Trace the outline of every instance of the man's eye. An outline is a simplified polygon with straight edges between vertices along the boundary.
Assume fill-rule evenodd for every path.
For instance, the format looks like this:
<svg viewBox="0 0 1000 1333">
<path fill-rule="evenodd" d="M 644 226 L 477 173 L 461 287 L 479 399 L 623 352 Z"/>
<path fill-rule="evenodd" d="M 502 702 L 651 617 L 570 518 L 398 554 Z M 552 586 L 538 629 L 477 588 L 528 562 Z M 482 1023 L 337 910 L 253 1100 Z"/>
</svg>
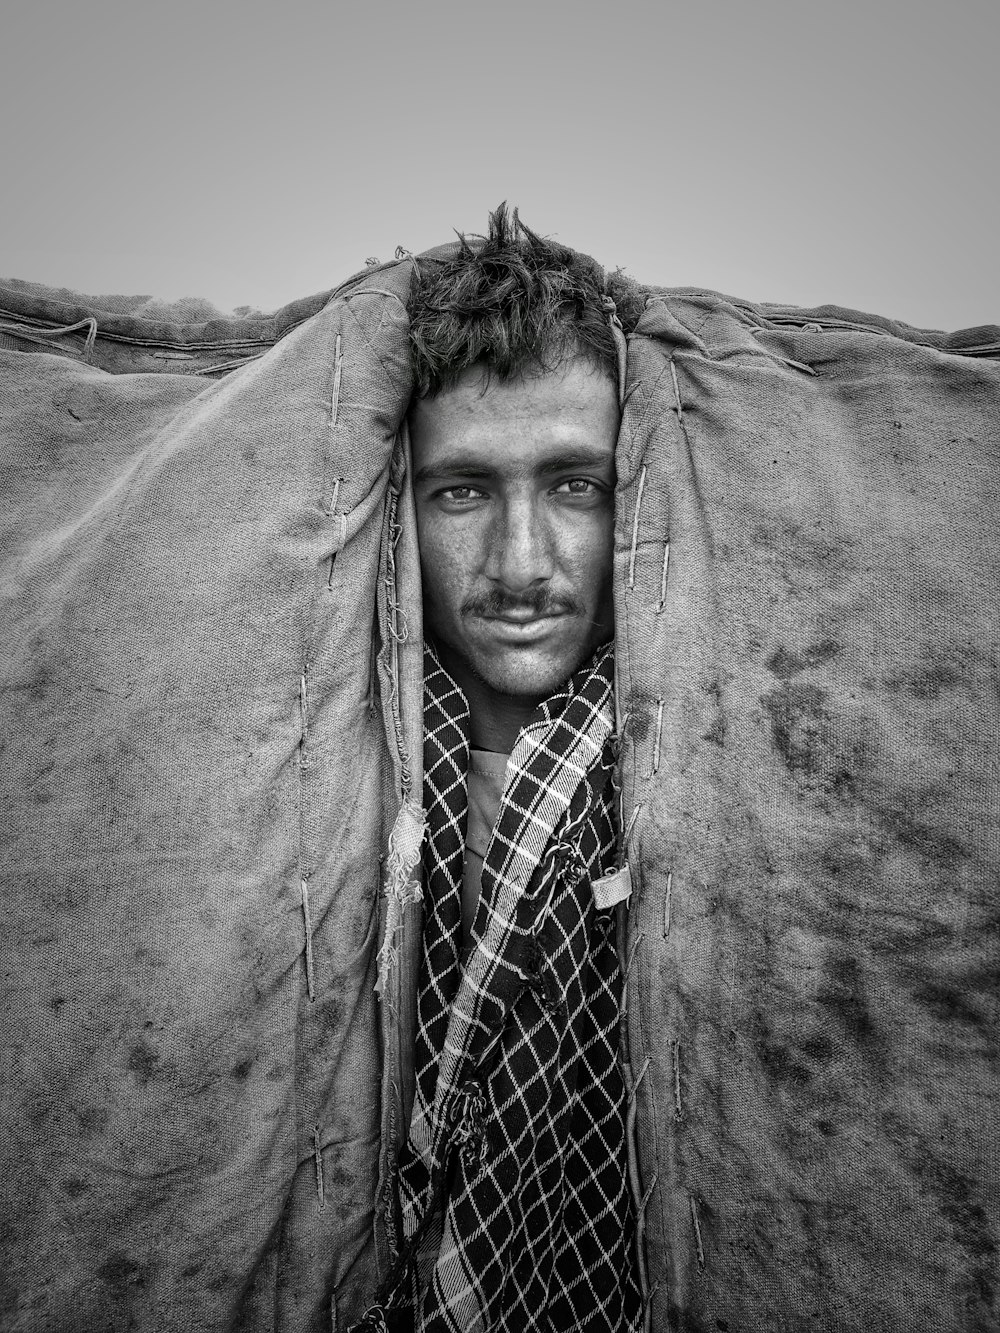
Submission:
<svg viewBox="0 0 1000 1333">
<path fill-rule="evenodd" d="M 443 490 L 439 492 L 439 497 L 445 500 L 459 503 L 480 498 L 482 493 L 476 489 L 470 486 L 455 486 Z"/>
<path fill-rule="evenodd" d="M 591 480 L 584 478 L 571 478 L 559 484 L 556 488 L 557 492 L 579 495 L 589 494 L 597 490 L 596 484 Z"/>
</svg>

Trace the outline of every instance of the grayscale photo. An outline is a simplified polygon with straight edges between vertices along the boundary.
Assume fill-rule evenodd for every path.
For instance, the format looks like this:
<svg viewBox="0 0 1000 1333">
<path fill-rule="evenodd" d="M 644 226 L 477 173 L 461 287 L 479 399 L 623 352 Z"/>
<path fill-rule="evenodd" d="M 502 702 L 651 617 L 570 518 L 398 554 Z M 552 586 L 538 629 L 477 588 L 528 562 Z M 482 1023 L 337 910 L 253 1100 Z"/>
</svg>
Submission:
<svg viewBox="0 0 1000 1333">
<path fill-rule="evenodd" d="M 1000 1333 L 1000 264 L 997 259 L 1000 11 L 985 3 L 622 0 L 622 4 L 181 0 L 1 2 L 0 287 L 0 1333 Z"/>
</svg>

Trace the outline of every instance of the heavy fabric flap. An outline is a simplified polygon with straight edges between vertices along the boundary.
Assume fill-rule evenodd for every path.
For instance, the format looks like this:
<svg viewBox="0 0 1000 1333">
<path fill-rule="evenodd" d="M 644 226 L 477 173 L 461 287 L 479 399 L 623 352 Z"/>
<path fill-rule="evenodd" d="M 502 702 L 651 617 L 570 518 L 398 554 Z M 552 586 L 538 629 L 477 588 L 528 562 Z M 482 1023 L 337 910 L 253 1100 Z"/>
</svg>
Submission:
<svg viewBox="0 0 1000 1333">
<path fill-rule="evenodd" d="M 333 1311 L 356 1318 L 375 1284 L 372 1230 L 380 1131 L 376 955 L 379 943 L 380 860 L 396 799 L 384 724 L 373 698 L 376 600 L 391 452 L 410 391 L 404 264 L 318 308 L 239 368 L 210 379 L 192 372 L 219 361 L 220 330 L 184 339 L 183 373 L 110 374 L 102 367 L 149 355 L 147 324 L 119 312 L 108 338 L 73 355 L 18 336 L 27 350 L 0 352 L 2 644 L 2 1000 L 2 1321 L 5 1329 L 328 1329 Z M 33 309 L 46 329 L 59 320 L 43 301 Z M 20 333 L 35 326 L 21 308 Z"/>
<path fill-rule="evenodd" d="M 1000 1229 L 998 993 L 1000 524 L 1000 331 L 949 340 L 839 311 L 769 313 L 698 293 L 652 300 L 630 345 L 630 393 L 622 437 L 616 562 L 626 818 L 633 818 L 629 1022 L 652 1327 L 690 1330 L 983 1331 L 1000 1326 L 996 1279 Z"/>
</svg>

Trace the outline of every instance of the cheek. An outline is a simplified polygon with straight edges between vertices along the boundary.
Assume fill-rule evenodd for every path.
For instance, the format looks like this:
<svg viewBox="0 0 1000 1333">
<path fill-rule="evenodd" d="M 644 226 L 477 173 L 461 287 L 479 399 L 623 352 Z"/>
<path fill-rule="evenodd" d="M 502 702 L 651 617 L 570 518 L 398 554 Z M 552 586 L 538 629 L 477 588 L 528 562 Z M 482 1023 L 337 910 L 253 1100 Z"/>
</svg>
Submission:
<svg viewBox="0 0 1000 1333">
<path fill-rule="evenodd" d="M 462 599 L 468 573 L 470 542 L 462 540 L 461 535 L 449 525 L 438 522 L 425 522 L 422 526 L 418 517 L 418 539 L 424 600 L 430 607 L 445 610 L 458 604 Z"/>
<path fill-rule="evenodd" d="M 612 576 L 614 541 L 614 527 L 613 514 L 609 512 L 593 514 L 590 522 L 576 527 L 567 545 L 570 561 L 581 589 L 596 599 L 603 595 Z"/>
</svg>

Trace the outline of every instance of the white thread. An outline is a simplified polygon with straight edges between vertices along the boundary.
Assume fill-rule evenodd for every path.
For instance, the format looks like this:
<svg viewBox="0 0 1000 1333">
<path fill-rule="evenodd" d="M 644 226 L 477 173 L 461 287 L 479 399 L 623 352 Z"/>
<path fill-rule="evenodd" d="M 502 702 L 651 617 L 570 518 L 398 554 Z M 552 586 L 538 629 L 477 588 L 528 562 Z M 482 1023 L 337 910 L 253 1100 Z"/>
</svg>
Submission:
<svg viewBox="0 0 1000 1333">
<path fill-rule="evenodd" d="M 16 322 L 10 323 L 5 321 L 0 325 L 0 329 L 24 340 L 38 342 L 45 345 L 48 337 L 56 337 L 78 331 L 84 327 L 88 329 L 82 354 L 84 360 L 88 361 L 95 344 L 98 332 L 97 321 L 92 315 L 74 324 L 48 329 L 39 329 L 33 333 L 25 326 Z"/>
<path fill-rule="evenodd" d="M 637 1095 L 640 1086 L 651 1064 L 651 1056 L 648 1055 L 639 1073 L 634 1082 L 629 1098 L 629 1103 L 633 1104 Z"/>
<path fill-rule="evenodd" d="M 661 1285 L 658 1279 L 650 1289 L 645 1298 L 644 1309 L 644 1314 L 643 1333 L 651 1333 L 652 1302 Z"/>
<path fill-rule="evenodd" d="M 301 880 L 301 900 L 305 932 L 305 960 L 307 983 L 307 990 L 310 1001 L 315 1001 L 315 983 L 312 924 L 308 890 L 307 876 L 303 876 Z"/>
<path fill-rule="evenodd" d="M 644 1301 L 648 1301 L 650 1297 L 644 1241 L 644 1226 L 645 1214 L 639 1210 L 640 1188 L 636 1134 L 637 1104 L 634 1095 L 639 1083 L 632 1076 L 629 1058 L 626 1054 L 623 1064 L 623 1072 L 628 1093 L 625 1131 L 626 1135 L 628 1174 L 631 1195 L 636 1206 L 637 1225 L 635 1235 L 635 1254 L 641 1293 Z M 627 972 L 625 982 L 627 988 Z"/>
<path fill-rule="evenodd" d="M 337 514 L 340 488 L 345 479 L 340 477 L 335 479 L 329 508 L 324 510 L 326 516 L 337 521 L 334 538 L 334 546 L 329 559 L 328 589 L 332 588 L 335 562 L 337 553 L 342 549 L 346 541 L 346 516 Z"/>
<path fill-rule="evenodd" d="M 661 614 L 664 609 L 666 602 L 666 595 L 670 549 L 669 540 L 665 545 L 660 588 L 660 598 L 655 610 L 656 615 Z"/>
<path fill-rule="evenodd" d="M 332 431 L 337 428 L 341 387 L 343 354 L 342 356 L 341 334 L 337 334 L 335 342 L 335 362 L 333 388 L 332 392 L 330 427 Z"/>
<path fill-rule="evenodd" d="M 683 406 L 681 400 L 674 358 L 671 358 L 670 363 L 671 374 L 676 403 L 676 409 L 679 421 L 683 421 Z"/>
<path fill-rule="evenodd" d="M 632 540 L 630 554 L 627 589 L 630 590 L 634 589 L 636 553 L 638 538 L 641 505 L 645 486 L 647 469 L 644 464 L 640 472 L 635 512 L 634 516 Z"/>
<path fill-rule="evenodd" d="M 652 774 L 657 775 L 660 759 L 660 752 L 662 739 L 663 719 L 665 703 L 661 697 L 658 701 L 658 706 L 657 723 L 655 736 Z"/>
<path fill-rule="evenodd" d="M 634 939 L 632 948 L 625 971 L 625 981 L 629 979 L 639 945 L 644 936 L 643 932 L 639 931 Z"/>
<path fill-rule="evenodd" d="M 689 1195 L 689 1204 L 691 1217 L 694 1230 L 698 1265 L 703 1271 L 706 1265 L 701 1230 L 698 1216 L 697 1205 L 694 1195 Z"/>
<path fill-rule="evenodd" d="M 653 1191 L 658 1181 L 658 1174 L 655 1172 L 643 1197 L 639 1206 L 638 1212 L 644 1216 L 650 1200 Z"/>
<path fill-rule="evenodd" d="M 321 1210 L 325 1207 L 325 1190 L 321 1143 L 319 1126 L 315 1125 L 313 1133 L 314 1155 L 318 1203 Z"/>
<path fill-rule="evenodd" d="M 643 1261 L 640 1267 L 640 1285 L 642 1289 L 644 1309 L 644 1329 L 648 1330 L 652 1300 L 659 1286 L 657 1281 L 651 1289 L 647 1290 L 648 1276 L 646 1272 L 644 1247 L 645 1237 L 646 1210 L 653 1190 L 657 1183 L 658 1177 L 655 1173 L 649 1186 L 637 1208 L 636 1225 L 636 1245 L 643 1257 Z"/>
<path fill-rule="evenodd" d="M 786 365 L 815 377 L 817 376 L 817 372 L 813 367 L 789 358 L 778 358 Z"/>
<path fill-rule="evenodd" d="M 634 826 L 639 813 L 642 808 L 642 804 L 640 801 L 634 808 L 626 829 L 623 839 L 623 852 L 627 850 Z"/>
</svg>

